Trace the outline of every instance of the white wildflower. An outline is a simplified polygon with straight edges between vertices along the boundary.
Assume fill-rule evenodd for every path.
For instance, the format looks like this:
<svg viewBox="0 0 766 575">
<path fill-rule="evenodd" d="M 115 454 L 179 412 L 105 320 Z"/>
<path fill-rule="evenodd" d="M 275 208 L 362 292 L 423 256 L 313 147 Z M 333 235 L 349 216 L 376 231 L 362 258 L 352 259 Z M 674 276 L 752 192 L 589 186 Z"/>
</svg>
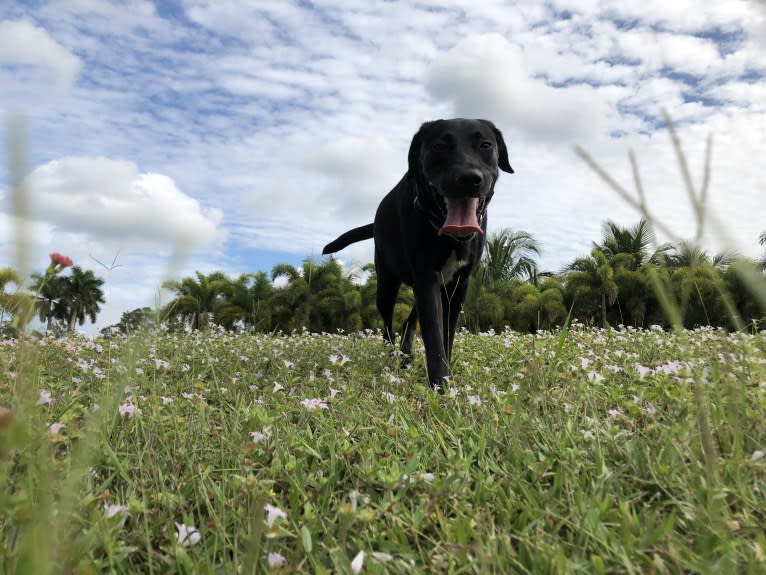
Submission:
<svg viewBox="0 0 766 575">
<path fill-rule="evenodd" d="M 312 398 L 310 399 L 305 399 L 300 402 L 306 410 L 313 411 L 319 409 L 327 409 L 328 407 L 327 403 L 321 399 L 317 398 Z"/>
<path fill-rule="evenodd" d="M 360 551 L 354 558 L 351 563 L 351 569 L 353 574 L 356 575 L 361 572 L 365 556 L 365 551 Z"/>
<path fill-rule="evenodd" d="M 176 529 L 176 537 L 177 543 L 185 547 L 197 544 L 201 540 L 201 536 L 198 530 L 195 526 L 186 525 L 181 523 L 175 523 Z"/>
</svg>

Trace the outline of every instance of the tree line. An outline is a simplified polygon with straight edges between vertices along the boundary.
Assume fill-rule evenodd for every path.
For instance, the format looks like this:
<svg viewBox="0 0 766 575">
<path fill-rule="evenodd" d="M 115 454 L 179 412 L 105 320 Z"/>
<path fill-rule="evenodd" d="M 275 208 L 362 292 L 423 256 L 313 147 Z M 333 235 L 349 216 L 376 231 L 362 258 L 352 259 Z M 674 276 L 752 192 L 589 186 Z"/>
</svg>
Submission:
<svg viewBox="0 0 766 575">
<path fill-rule="evenodd" d="M 668 327 L 671 323 L 654 288 L 658 285 L 680 312 L 684 327 L 707 325 L 734 328 L 738 321 L 761 327 L 766 316 L 731 265 L 742 259 L 731 253 L 709 254 L 689 241 L 656 246 L 650 225 L 643 219 L 634 226 L 625 228 L 610 221 L 604 222 L 602 240 L 593 243 L 590 254 L 576 259 L 557 273 L 538 270 L 539 244 L 530 233 L 506 229 L 489 235 L 483 258 L 473 277 L 464 307 L 463 325 L 472 331 L 498 330 L 507 326 L 519 331 L 533 331 L 561 326 L 568 316 L 591 325 L 661 326 Z M 320 261 L 305 259 L 299 267 L 279 263 L 270 272 L 245 273 L 233 279 L 218 271 L 207 275 L 201 273 L 167 285 L 177 296 L 160 313 L 171 328 L 203 329 L 213 323 L 229 330 L 239 329 L 260 332 L 307 330 L 314 332 L 354 331 L 383 328 L 375 305 L 376 279 L 372 263 L 350 273 L 332 258 Z M 411 290 L 402 289 L 395 310 L 395 322 L 400 326 L 407 317 L 413 301 Z M 134 310 L 121 327 L 130 329 L 143 319 L 141 310 Z M 766 255 L 750 265 L 766 270 Z M 155 313 L 145 307 L 143 315 Z M 766 245 L 766 232 L 759 239 Z"/>
<path fill-rule="evenodd" d="M 520 332 L 559 327 L 570 317 L 588 325 L 671 326 L 666 304 L 670 302 L 686 328 L 708 325 L 730 329 L 746 324 L 762 329 L 766 314 L 732 265 L 744 260 L 733 253 L 710 254 L 689 241 L 656 246 L 649 222 L 642 220 L 630 228 L 604 221 L 602 237 L 585 256 L 579 257 L 557 272 L 541 271 L 536 263 L 542 249 L 531 233 L 506 229 L 489 235 L 484 255 L 474 274 L 464 307 L 462 324 L 472 331 L 500 330 L 507 326 Z M 233 279 L 222 272 L 203 273 L 165 284 L 175 297 L 161 309 L 141 308 L 125 312 L 117 324 L 101 331 L 106 335 L 117 329 L 127 333 L 150 323 L 162 323 L 170 330 L 202 330 L 214 324 L 228 330 L 263 332 L 306 330 L 314 332 L 356 331 L 383 327 L 375 305 L 376 279 L 372 263 L 352 273 L 344 269 L 334 258 L 317 261 L 306 258 L 299 267 L 279 263 L 270 272 L 244 273 Z M 49 331 L 72 331 L 87 318 L 94 322 L 105 299 L 101 288 L 104 282 L 91 271 L 74 266 L 70 275 L 34 274 L 30 290 L 4 293 L 8 283 L 21 284 L 11 268 L 0 269 L 0 323 L 6 322 L 26 306 L 28 316 L 36 315 Z M 411 290 L 402 289 L 395 310 L 395 321 L 401 325 L 408 315 L 413 302 Z M 766 252 L 759 261 L 743 263 L 766 272 Z M 766 246 L 766 231 L 758 239 Z"/>
<path fill-rule="evenodd" d="M 36 317 L 45 325 L 45 331 L 61 334 L 65 332 L 73 332 L 77 325 L 83 325 L 88 318 L 94 324 L 105 300 L 102 288 L 104 280 L 96 276 L 92 270 L 85 270 L 78 266 L 73 266 L 67 257 L 68 265 L 57 265 L 54 260 L 44 273 L 32 273 L 31 282 L 27 289 L 22 288 L 23 280 L 15 270 L 9 267 L 0 268 L 0 332 L 14 335 Z M 62 268 L 72 266 L 68 275 L 61 275 Z M 13 291 L 6 292 L 6 287 L 12 284 L 17 288 Z M 51 254 L 52 261 L 56 255 L 62 257 L 57 254 Z"/>
</svg>

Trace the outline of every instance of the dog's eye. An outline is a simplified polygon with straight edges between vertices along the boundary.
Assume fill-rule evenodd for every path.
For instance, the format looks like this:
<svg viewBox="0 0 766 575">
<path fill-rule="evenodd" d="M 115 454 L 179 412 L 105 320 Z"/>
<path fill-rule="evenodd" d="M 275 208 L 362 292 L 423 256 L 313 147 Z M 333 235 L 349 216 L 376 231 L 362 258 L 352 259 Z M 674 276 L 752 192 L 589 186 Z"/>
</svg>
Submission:
<svg viewBox="0 0 766 575">
<path fill-rule="evenodd" d="M 480 146 L 480 149 L 484 150 L 488 150 L 492 148 L 493 146 L 492 142 L 488 141 L 484 140 L 486 141 L 481 142 Z"/>
</svg>

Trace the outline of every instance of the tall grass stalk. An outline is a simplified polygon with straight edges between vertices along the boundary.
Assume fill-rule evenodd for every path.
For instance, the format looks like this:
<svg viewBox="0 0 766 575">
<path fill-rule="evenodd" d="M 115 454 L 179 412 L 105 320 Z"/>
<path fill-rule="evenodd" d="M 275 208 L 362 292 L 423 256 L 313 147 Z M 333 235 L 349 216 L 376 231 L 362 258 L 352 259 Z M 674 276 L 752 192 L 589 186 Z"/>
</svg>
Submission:
<svg viewBox="0 0 766 575">
<path fill-rule="evenodd" d="M 718 475 L 719 450 L 711 424 L 711 410 L 710 391 L 706 381 L 698 376 L 693 378 L 694 400 L 697 416 L 697 426 L 707 485 L 712 490 L 711 496 L 707 498 L 709 513 L 718 526 L 725 524 L 725 508 L 722 502 L 724 496 Z M 703 239 L 706 224 L 710 219 L 723 232 L 723 227 L 718 224 L 714 214 L 708 212 L 707 205 L 711 170 L 712 136 L 707 137 L 702 177 L 699 190 L 695 187 L 681 141 L 670 115 L 663 109 L 663 114 L 675 153 L 688 199 L 696 219 L 696 229 L 693 243 L 698 245 Z M 647 221 L 651 229 L 657 229 L 678 243 L 679 238 L 673 231 L 670 225 L 650 213 L 635 156 L 631 150 L 629 157 L 636 193 L 635 198 L 612 177 L 581 147 L 576 147 L 576 152 L 609 186 L 621 198 L 640 213 Z M 676 333 L 683 335 L 684 308 L 691 293 L 682 294 L 681 301 L 677 302 L 672 294 L 671 286 L 663 284 L 655 269 L 651 267 L 649 274 L 651 284 L 662 308 Z M 766 313 L 766 282 L 761 274 L 757 274 L 745 263 L 735 264 L 735 270 L 759 301 L 762 308 Z M 721 280 L 720 275 L 716 274 L 716 288 L 720 294 L 734 324 L 738 330 L 744 330 L 745 326 Z M 734 454 L 739 464 L 744 464 L 744 454 L 741 448 L 744 440 L 744 431 L 741 419 L 735 416 L 729 419 L 733 434 L 735 446 Z M 742 382 L 735 383 L 727 382 L 727 401 L 733 409 L 729 409 L 730 414 L 743 405 L 746 391 Z M 697 266 L 704 265 L 697 261 L 692 268 L 692 275 Z M 749 353 L 754 353 L 752 347 L 745 343 Z M 694 286 L 702 302 L 702 297 L 695 282 Z"/>
<path fill-rule="evenodd" d="M 121 352 L 119 357 L 113 357 L 110 345 L 108 349 L 109 364 L 119 368 L 110 370 L 101 391 L 94 398 L 97 408 L 84 417 L 82 436 L 68 455 L 64 472 L 52 465 L 48 431 L 37 413 L 35 404 L 40 394 L 40 359 L 26 333 L 27 321 L 21 321 L 16 345 L 18 361 L 13 391 L 15 409 L 10 448 L 16 450 L 19 459 L 0 466 L 0 481 L 12 481 L 11 476 L 21 473 L 27 481 L 21 483 L 15 501 L 7 502 L 18 520 L 10 544 L 4 547 L 4 565 L 6 573 L 51 573 L 70 563 L 72 558 L 78 556 L 74 540 L 76 529 L 73 521 L 77 516 L 77 508 L 81 503 L 81 493 L 97 454 L 109 437 L 121 398 L 119 391 L 129 386 L 131 371 L 144 350 L 141 338 L 135 338 Z M 11 116 L 7 128 L 11 185 L 11 206 L 17 269 L 23 278 L 28 277 L 32 258 L 31 191 L 28 181 L 26 123 L 24 116 Z M 175 263 L 182 261 L 183 249 L 178 248 Z M 110 273 L 117 265 L 116 258 L 107 269 Z"/>
</svg>

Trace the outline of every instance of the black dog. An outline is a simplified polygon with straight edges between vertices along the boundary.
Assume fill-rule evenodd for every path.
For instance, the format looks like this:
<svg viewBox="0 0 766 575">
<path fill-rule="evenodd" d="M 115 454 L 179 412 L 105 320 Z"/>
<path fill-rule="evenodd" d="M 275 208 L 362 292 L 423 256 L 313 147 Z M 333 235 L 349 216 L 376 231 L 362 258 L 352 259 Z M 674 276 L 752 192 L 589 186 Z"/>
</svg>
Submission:
<svg viewBox="0 0 766 575">
<path fill-rule="evenodd" d="M 500 170 L 512 173 L 505 142 L 499 130 L 488 120 L 451 119 L 424 123 L 412 140 L 408 157 L 408 171 L 402 179 L 381 201 L 373 223 L 350 230 L 326 246 L 322 254 L 334 253 L 355 242 L 374 237 L 377 281 L 377 306 L 384 323 L 384 338 L 391 344 L 394 340 L 392 321 L 396 297 L 402 282 L 413 287 L 415 304 L 403 329 L 401 351 L 409 359 L 416 323 L 419 318 L 425 349 L 429 384 L 437 388 L 450 373 L 450 358 L 458 317 L 466 296 L 469 277 L 479 262 L 483 251 L 487 221 L 486 211 Z"/>
</svg>

